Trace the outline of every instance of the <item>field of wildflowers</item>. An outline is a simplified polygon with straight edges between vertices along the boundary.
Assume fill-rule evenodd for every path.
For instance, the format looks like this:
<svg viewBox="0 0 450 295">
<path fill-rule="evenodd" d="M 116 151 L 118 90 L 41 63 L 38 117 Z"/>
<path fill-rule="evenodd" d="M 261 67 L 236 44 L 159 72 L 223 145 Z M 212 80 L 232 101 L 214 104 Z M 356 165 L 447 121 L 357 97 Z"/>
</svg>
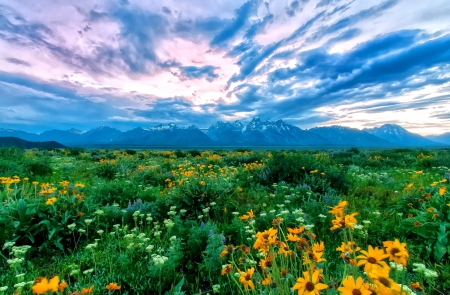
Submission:
<svg viewBox="0 0 450 295">
<path fill-rule="evenodd" d="M 345 149 L 320 151 L 254 151 L 250 150 L 178 151 L 68 149 L 64 150 L 25 150 L 4 147 L 0 152 L 0 294 L 291 294 L 397 295 L 450 294 L 450 194 L 447 190 L 450 164 L 450 150 L 420 150 L 416 149 L 372 150 Z"/>
</svg>

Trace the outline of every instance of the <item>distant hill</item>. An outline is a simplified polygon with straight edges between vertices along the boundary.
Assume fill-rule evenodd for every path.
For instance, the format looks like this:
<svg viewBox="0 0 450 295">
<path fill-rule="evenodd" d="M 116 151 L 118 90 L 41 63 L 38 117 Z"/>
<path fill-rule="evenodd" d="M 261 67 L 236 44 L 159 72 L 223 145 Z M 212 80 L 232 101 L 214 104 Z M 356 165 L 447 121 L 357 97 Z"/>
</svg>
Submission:
<svg viewBox="0 0 450 295">
<path fill-rule="evenodd" d="M 342 146 L 349 146 L 372 147 L 376 147 L 389 146 L 393 144 L 385 140 L 361 130 L 347 127 L 340 126 L 334 125 L 336 126 L 322 127 L 317 127 L 307 130 L 310 132 L 317 134 L 331 142 L 335 145 Z"/>
<path fill-rule="evenodd" d="M 65 146 L 55 141 L 39 142 L 33 142 L 25 140 L 15 137 L 0 137 L 0 147 L 13 147 L 11 146 L 28 149 L 35 148 L 65 148 Z"/>
<path fill-rule="evenodd" d="M 386 124 L 379 127 L 368 129 L 363 130 L 382 139 L 389 141 L 395 145 L 402 146 L 437 146 L 441 145 L 441 144 L 426 138 L 418 134 L 412 133 L 406 130 L 402 127 L 398 125 L 392 124 Z"/>
<path fill-rule="evenodd" d="M 440 135 L 432 135 L 426 136 L 426 138 L 435 142 L 441 143 L 443 144 L 450 145 L 450 132 L 445 133 Z"/>
</svg>

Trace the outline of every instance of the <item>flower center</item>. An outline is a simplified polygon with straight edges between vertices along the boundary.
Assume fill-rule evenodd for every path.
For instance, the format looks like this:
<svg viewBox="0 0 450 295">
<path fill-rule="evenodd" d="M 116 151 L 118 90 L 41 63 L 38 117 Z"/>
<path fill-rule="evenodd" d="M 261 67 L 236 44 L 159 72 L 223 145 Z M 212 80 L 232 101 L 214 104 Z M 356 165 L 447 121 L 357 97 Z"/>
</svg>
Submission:
<svg viewBox="0 0 450 295">
<path fill-rule="evenodd" d="M 251 278 L 250 274 L 246 274 L 245 276 L 245 280 L 248 281 L 252 280 L 251 279 Z"/>
<path fill-rule="evenodd" d="M 394 256 L 401 251 L 397 248 L 392 248 L 390 252 L 391 255 Z"/>
<path fill-rule="evenodd" d="M 389 288 L 390 288 L 391 283 L 390 282 L 387 278 L 383 277 L 380 277 L 379 279 L 380 283 L 381 283 L 385 286 Z"/>
<path fill-rule="evenodd" d="M 370 263 L 373 264 L 377 264 L 377 259 L 373 257 L 370 257 L 366 260 Z"/>
<path fill-rule="evenodd" d="M 307 282 L 305 286 L 305 289 L 310 292 L 314 290 L 315 288 L 315 287 L 314 283 L 310 282 Z"/>
<path fill-rule="evenodd" d="M 362 295 L 361 291 L 357 289 L 353 289 L 352 291 L 352 295 Z"/>
</svg>

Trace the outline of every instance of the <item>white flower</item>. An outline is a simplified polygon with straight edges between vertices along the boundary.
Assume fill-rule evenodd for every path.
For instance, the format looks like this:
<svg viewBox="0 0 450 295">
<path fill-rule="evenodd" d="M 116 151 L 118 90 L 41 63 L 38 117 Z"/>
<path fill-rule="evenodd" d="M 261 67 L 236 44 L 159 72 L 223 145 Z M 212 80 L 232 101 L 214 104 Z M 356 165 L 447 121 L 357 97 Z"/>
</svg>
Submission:
<svg viewBox="0 0 450 295">
<path fill-rule="evenodd" d="M 326 219 L 328 217 L 326 215 L 320 214 L 317 216 L 322 219 Z"/>
<path fill-rule="evenodd" d="M 216 205 L 216 202 L 211 202 L 210 205 L 212 206 Z M 213 285 L 213 287 L 214 287 L 214 286 Z"/>
<path fill-rule="evenodd" d="M 84 222 L 88 225 L 92 223 L 92 219 L 85 219 Z"/>
<path fill-rule="evenodd" d="M 73 223 L 67 226 L 70 230 L 74 231 L 73 230 L 75 229 L 76 225 L 77 224 Z"/>
<path fill-rule="evenodd" d="M 182 209 L 181 208 L 180 212 L 183 216 L 187 211 L 188 210 Z"/>
<path fill-rule="evenodd" d="M 96 232 L 100 235 L 101 235 L 105 232 L 103 230 L 99 230 Z"/>
<path fill-rule="evenodd" d="M 87 232 L 83 229 L 78 229 L 78 232 L 80 233 L 84 233 Z"/>
<path fill-rule="evenodd" d="M 198 218 L 198 219 L 202 219 L 203 217 L 203 215 L 199 215 Z"/>
<path fill-rule="evenodd" d="M 371 224 L 371 221 L 369 220 L 363 220 L 362 222 L 365 224 Z"/>
<path fill-rule="evenodd" d="M 308 231 L 310 231 L 313 227 L 314 229 L 314 225 L 312 224 L 308 225 L 305 225 L 305 229 Z"/>
<path fill-rule="evenodd" d="M 93 269 L 90 269 L 86 270 L 82 273 L 85 275 L 86 275 L 93 272 L 95 270 Z"/>
<path fill-rule="evenodd" d="M 98 210 L 94 212 L 94 214 L 101 215 L 105 214 L 104 213 L 104 211 L 102 210 Z"/>
<path fill-rule="evenodd" d="M 20 282 L 22 283 L 18 283 L 14 285 L 14 287 L 20 289 L 24 287 L 27 283 L 25 282 Z"/>
<path fill-rule="evenodd" d="M 232 212 L 232 214 L 236 216 L 239 215 L 239 212 Z"/>
<path fill-rule="evenodd" d="M 2 286 L 4 287 L 0 287 L 0 292 L 3 292 L 7 290 L 8 288 L 8 286 Z"/>
</svg>

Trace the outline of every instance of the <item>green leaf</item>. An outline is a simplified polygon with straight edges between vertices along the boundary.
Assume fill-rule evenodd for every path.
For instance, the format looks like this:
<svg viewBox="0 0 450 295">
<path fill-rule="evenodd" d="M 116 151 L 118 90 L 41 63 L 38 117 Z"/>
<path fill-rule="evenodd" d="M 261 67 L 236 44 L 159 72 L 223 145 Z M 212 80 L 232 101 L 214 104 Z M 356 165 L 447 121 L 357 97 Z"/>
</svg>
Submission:
<svg viewBox="0 0 450 295">
<path fill-rule="evenodd" d="M 35 242 L 34 238 L 32 234 L 28 232 L 26 235 L 33 244 L 35 243 Z"/>
<path fill-rule="evenodd" d="M 184 276 L 179 283 L 174 287 L 176 293 L 177 292 L 181 292 L 181 289 L 184 283 L 184 279 L 185 281 Z"/>
<path fill-rule="evenodd" d="M 44 224 L 46 225 L 48 230 L 50 230 L 51 226 L 50 221 L 48 220 L 42 220 L 38 225 Z"/>
<path fill-rule="evenodd" d="M 61 238 L 57 240 L 56 240 L 53 242 L 55 246 L 59 248 L 60 250 L 64 251 L 64 247 L 63 246 L 60 242 Z"/>
<path fill-rule="evenodd" d="M 57 229 L 58 228 L 53 228 L 49 233 L 49 237 L 47 238 L 51 239 L 54 234 L 56 233 Z"/>
</svg>

